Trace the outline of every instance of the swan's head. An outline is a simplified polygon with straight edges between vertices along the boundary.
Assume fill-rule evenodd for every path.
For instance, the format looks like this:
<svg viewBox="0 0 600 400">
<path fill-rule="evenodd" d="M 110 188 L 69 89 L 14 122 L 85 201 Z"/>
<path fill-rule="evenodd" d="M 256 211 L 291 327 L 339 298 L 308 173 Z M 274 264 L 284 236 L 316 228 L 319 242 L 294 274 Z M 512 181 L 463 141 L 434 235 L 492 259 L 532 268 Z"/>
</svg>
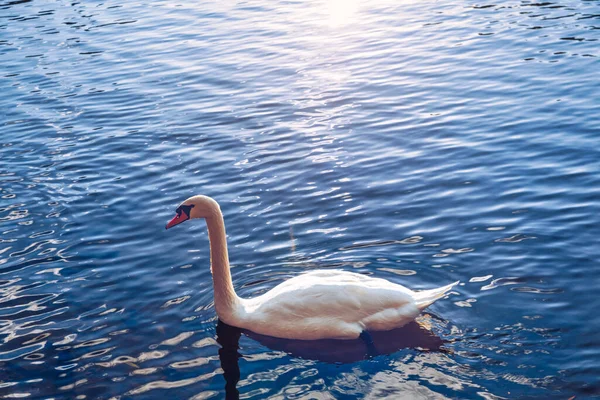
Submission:
<svg viewBox="0 0 600 400">
<path fill-rule="evenodd" d="M 165 229 L 168 229 L 190 219 L 199 218 L 210 218 L 221 214 L 220 207 L 216 201 L 209 197 L 201 195 L 197 195 L 189 198 L 178 206 L 175 217 L 168 222 Z"/>
</svg>

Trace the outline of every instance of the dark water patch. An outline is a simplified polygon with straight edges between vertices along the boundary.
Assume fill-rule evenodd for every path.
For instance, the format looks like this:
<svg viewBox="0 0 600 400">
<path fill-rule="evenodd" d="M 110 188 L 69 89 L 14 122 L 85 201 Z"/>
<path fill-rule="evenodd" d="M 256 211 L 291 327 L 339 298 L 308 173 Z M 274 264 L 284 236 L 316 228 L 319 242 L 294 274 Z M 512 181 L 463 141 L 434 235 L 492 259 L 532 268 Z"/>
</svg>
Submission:
<svg viewBox="0 0 600 400">
<path fill-rule="evenodd" d="M 47 257 L 31 259 L 21 262 L 8 265 L 0 268 L 0 274 L 6 274 L 21 270 L 26 269 L 32 266 L 36 266 L 44 264 L 59 262 L 65 262 L 66 260 L 61 257 L 55 256 L 51 256 Z"/>
<path fill-rule="evenodd" d="M 555 294 L 562 293 L 565 291 L 559 288 L 552 288 L 546 289 L 542 288 L 526 287 L 515 287 L 510 289 L 511 290 L 517 292 L 525 293 L 542 294 Z"/>
</svg>

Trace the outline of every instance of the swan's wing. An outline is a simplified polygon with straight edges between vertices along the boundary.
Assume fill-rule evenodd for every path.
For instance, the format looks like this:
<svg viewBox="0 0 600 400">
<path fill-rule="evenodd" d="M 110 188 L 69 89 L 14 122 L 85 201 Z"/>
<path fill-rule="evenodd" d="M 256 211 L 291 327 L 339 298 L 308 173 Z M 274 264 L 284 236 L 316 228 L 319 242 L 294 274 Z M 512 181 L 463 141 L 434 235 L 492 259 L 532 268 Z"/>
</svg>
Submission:
<svg viewBox="0 0 600 400">
<path fill-rule="evenodd" d="M 281 324 L 281 330 L 276 333 L 282 337 L 290 337 L 297 334 L 293 331 L 313 332 L 317 335 L 330 330 L 348 332 L 347 337 L 357 337 L 363 329 L 391 329 L 412 320 L 418 313 L 411 291 L 404 287 L 385 280 L 343 271 L 314 271 L 293 278 L 277 286 L 265 294 L 256 298 L 244 300 L 248 316 L 252 320 L 249 329 L 257 331 L 264 325 L 266 330 L 273 330 L 273 324 Z M 339 334 L 343 337 L 347 334 Z"/>
<path fill-rule="evenodd" d="M 300 275 L 291 279 L 302 277 L 329 278 L 333 277 L 334 278 L 343 278 L 360 280 L 363 278 L 371 279 L 366 275 L 360 274 L 337 269 L 332 269 L 328 270 L 316 270 L 304 272 Z"/>
<path fill-rule="evenodd" d="M 339 270 L 316 270 L 292 278 L 282 283 L 263 295 L 253 299 L 256 306 L 266 306 L 277 307 L 285 305 L 291 307 L 299 313 L 314 314 L 318 312 L 335 314 L 337 310 L 342 315 L 347 309 L 358 308 L 365 313 L 370 314 L 386 307 L 400 306 L 405 303 L 413 301 L 414 292 L 409 289 L 380 278 L 373 278 L 365 275 Z"/>
<path fill-rule="evenodd" d="M 394 288 L 398 290 L 404 290 L 408 293 L 412 292 L 411 290 L 402 286 L 380 278 L 374 278 L 367 275 L 341 270 L 333 269 L 331 270 L 317 270 L 306 272 L 296 277 L 290 279 L 282 284 L 283 285 L 290 283 L 295 286 L 298 281 L 305 281 L 324 280 L 329 282 L 345 284 L 350 283 L 357 283 L 380 288 L 383 287 Z"/>
</svg>

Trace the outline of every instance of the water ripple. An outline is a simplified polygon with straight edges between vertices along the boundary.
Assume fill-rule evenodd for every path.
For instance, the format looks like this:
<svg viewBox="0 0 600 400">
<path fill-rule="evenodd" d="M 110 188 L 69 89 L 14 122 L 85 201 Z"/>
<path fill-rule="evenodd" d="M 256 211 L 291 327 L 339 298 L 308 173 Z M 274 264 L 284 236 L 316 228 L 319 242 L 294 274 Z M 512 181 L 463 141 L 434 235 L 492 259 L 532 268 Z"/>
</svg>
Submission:
<svg viewBox="0 0 600 400">
<path fill-rule="evenodd" d="M 599 21 L 596 1 L 418 2 L 304 1 L 300 2 L 115 3 L 4 1 L 0 6 L 1 109 L 0 182 L 0 397 L 120 398 L 124 397 L 230 398 L 320 398 L 407 397 L 440 398 L 589 397 L 600 390 L 598 365 L 596 271 L 600 184 L 598 55 Z M 219 199 L 227 225 L 234 283 L 241 296 L 254 296 L 299 273 L 318 268 L 341 268 L 423 289 L 461 280 L 451 298 L 433 305 L 424 319 L 399 337 L 417 339 L 388 349 L 368 361 L 357 344 L 316 346 L 271 341 L 224 329 L 215 318 L 206 231 L 200 223 L 164 233 L 164 223 L 180 200 L 200 192 Z"/>
</svg>

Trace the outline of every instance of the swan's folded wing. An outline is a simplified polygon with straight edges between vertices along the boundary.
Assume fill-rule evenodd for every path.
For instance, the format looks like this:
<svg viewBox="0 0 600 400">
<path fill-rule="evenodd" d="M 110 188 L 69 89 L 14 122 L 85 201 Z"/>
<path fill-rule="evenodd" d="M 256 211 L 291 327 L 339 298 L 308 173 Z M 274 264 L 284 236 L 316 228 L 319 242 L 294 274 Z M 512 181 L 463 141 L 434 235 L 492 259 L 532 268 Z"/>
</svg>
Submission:
<svg viewBox="0 0 600 400">
<path fill-rule="evenodd" d="M 254 299 L 247 300 L 247 309 L 253 320 L 255 325 L 261 321 L 276 321 L 283 325 L 288 324 L 290 329 L 327 329 L 321 326 L 343 326 L 357 334 L 364 329 L 391 329 L 412 320 L 418 313 L 410 290 L 387 281 L 352 273 L 327 273 L 330 271 L 318 271 L 320 272 L 300 275 L 285 282 L 264 295 Z"/>
</svg>

